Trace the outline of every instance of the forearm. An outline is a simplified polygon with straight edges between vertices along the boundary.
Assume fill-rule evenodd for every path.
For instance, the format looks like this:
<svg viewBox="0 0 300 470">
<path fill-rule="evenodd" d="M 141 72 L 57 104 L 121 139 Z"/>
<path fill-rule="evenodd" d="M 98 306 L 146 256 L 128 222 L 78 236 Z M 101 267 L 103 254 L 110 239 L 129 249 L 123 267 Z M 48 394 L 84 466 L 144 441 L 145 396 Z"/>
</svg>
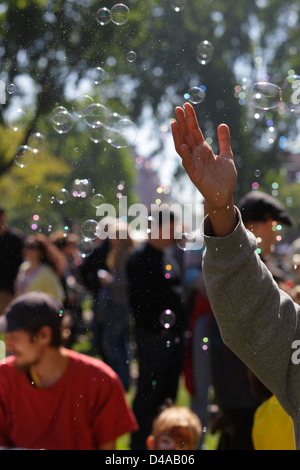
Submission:
<svg viewBox="0 0 300 470">
<path fill-rule="evenodd" d="M 234 204 L 232 197 L 227 205 L 220 208 L 216 208 L 206 203 L 206 210 L 208 215 L 210 219 L 212 234 L 216 237 L 223 237 L 228 235 L 232 233 L 238 222 L 236 210 Z"/>
<path fill-rule="evenodd" d="M 220 238 L 209 236 L 211 229 L 210 222 L 207 218 L 205 222 L 206 232 L 206 249 L 203 268 L 207 290 L 212 309 L 219 325 L 224 342 L 244 362 L 271 391 L 283 400 L 287 407 L 286 384 L 289 368 L 292 364 L 290 359 L 292 342 L 297 332 L 297 316 L 296 307 L 289 297 L 279 290 L 270 273 L 264 264 L 254 252 L 256 247 L 255 238 L 238 223 L 236 229 L 227 237 Z"/>
</svg>

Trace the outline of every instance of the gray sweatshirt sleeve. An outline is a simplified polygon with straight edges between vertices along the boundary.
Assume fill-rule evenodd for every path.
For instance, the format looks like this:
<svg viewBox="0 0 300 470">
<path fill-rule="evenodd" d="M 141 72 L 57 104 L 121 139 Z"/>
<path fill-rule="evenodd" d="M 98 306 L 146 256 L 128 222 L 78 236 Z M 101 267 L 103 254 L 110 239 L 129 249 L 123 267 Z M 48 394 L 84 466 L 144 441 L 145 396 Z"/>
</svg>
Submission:
<svg viewBox="0 0 300 470">
<path fill-rule="evenodd" d="M 293 353 L 292 344 L 294 340 L 300 339 L 300 332 L 297 326 L 299 315 L 299 308 L 286 293 L 279 289 L 271 274 L 255 251 L 257 247 L 255 236 L 244 228 L 238 211 L 239 221 L 233 233 L 226 237 L 212 237 L 209 217 L 204 220 L 204 235 L 206 248 L 203 259 L 203 269 L 207 291 L 213 311 L 219 326 L 223 340 L 232 351 L 244 362 L 278 399 L 289 414 L 294 417 L 300 406 L 300 396 L 299 392 L 300 378 L 300 365 L 293 364 L 291 357 Z"/>
</svg>

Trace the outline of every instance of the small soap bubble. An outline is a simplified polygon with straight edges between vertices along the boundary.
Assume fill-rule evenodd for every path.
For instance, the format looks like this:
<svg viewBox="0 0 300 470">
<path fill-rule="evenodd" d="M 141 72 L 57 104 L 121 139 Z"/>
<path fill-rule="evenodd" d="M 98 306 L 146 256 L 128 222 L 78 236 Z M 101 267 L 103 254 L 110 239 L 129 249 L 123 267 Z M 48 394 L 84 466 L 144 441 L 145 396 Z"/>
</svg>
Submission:
<svg viewBox="0 0 300 470">
<path fill-rule="evenodd" d="M 193 249 L 193 245 L 197 242 L 196 237 L 193 233 L 190 233 L 184 232 L 181 237 L 177 239 L 177 245 L 181 250 L 186 251 L 190 249 Z"/>
<path fill-rule="evenodd" d="M 97 22 L 101 25 L 107 25 L 111 20 L 111 12 L 108 8 L 104 7 L 98 10 L 96 14 L 96 18 Z"/>
<path fill-rule="evenodd" d="M 117 3 L 119 4 L 114 5 L 111 10 L 111 20 L 114 24 L 118 25 L 122 25 L 126 23 L 128 21 L 129 17 L 130 10 L 129 9 L 126 5 L 122 3 Z"/>
<path fill-rule="evenodd" d="M 97 237 L 97 230 L 98 222 L 92 219 L 87 219 L 81 226 L 81 233 L 84 239 L 95 240 Z"/>
<path fill-rule="evenodd" d="M 69 199 L 69 193 L 67 189 L 63 188 L 58 191 L 57 192 L 55 196 L 57 202 L 61 205 L 65 204 Z"/>
<path fill-rule="evenodd" d="M 107 131 L 107 142 L 114 147 L 119 148 L 126 148 L 132 146 L 135 142 L 137 138 L 137 128 L 135 124 L 130 120 L 126 118 L 122 118 L 113 126 Z"/>
<path fill-rule="evenodd" d="M 213 56 L 213 52 L 214 50 L 213 46 L 211 42 L 207 40 L 203 40 L 198 46 L 196 52 L 196 58 L 198 62 L 202 65 L 204 65 L 210 62 Z"/>
<path fill-rule="evenodd" d="M 33 151 L 29 146 L 25 145 L 22 145 L 17 148 L 15 155 L 14 162 L 21 168 L 25 168 L 29 166 L 33 161 L 34 159 L 34 155 Z"/>
<path fill-rule="evenodd" d="M 282 87 L 282 94 L 283 100 L 288 106 L 290 110 L 290 111 L 295 112 L 300 110 L 300 76 L 298 75 L 291 75 L 286 78 Z"/>
<path fill-rule="evenodd" d="M 255 170 L 254 174 L 256 177 L 260 177 L 261 175 L 261 173 L 259 169 Z"/>
<path fill-rule="evenodd" d="M 282 98 L 282 91 L 280 87 L 272 83 L 266 82 L 257 82 L 251 87 L 250 94 L 250 103 L 255 107 L 259 109 L 265 110 L 269 110 L 277 107 L 280 102 Z"/>
<path fill-rule="evenodd" d="M 12 94 L 15 93 L 16 89 L 16 88 L 15 84 L 11 83 L 12 84 L 7 85 L 7 92 L 8 94 Z"/>
<path fill-rule="evenodd" d="M 89 127 L 94 128 L 103 126 L 106 122 L 108 117 L 108 111 L 106 107 L 99 103 L 93 103 L 86 108 L 85 111 L 84 121 Z"/>
<path fill-rule="evenodd" d="M 37 132 L 30 135 L 27 142 L 28 144 L 32 149 L 35 154 L 39 153 L 44 147 L 45 143 L 45 138 L 41 133 Z"/>
<path fill-rule="evenodd" d="M 51 117 L 53 123 L 57 125 L 61 125 L 68 121 L 68 111 L 65 107 L 61 106 L 57 106 L 52 110 Z"/>
<path fill-rule="evenodd" d="M 195 87 L 191 87 L 187 93 L 185 93 L 184 98 L 186 99 L 193 104 L 200 104 L 205 98 L 205 91 L 200 87 L 199 87 L 193 86 Z"/>
<path fill-rule="evenodd" d="M 170 309 L 165 309 L 160 315 L 159 320 L 160 324 L 163 328 L 168 329 L 172 327 L 175 324 L 176 320 L 176 316 L 174 312 Z"/>
<path fill-rule="evenodd" d="M 94 248 L 93 241 L 87 238 L 84 238 L 80 240 L 78 244 L 78 250 L 82 258 L 86 258 L 92 254 Z"/>
<path fill-rule="evenodd" d="M 105 199 L 103 195 L 99 193 L 95 194 L 94 194 L 91 199 L 91 203 L 93 207 L 97 208 L 99 207 L 104 203 Z"/>
<path fill-rule="evenodd" d="M 137 56 L 135 52 L 133 51 L 129 51 L 127 54 L 127 61 L 131 63 L 135 61 Z"/>
<path fill-rule="evenodd" d="M 60 134 L 65 134 L 69 132 L 73 127 L 74 123 L 74 120 L 72 116 L 68 111 L 67 113 L 64 117 L 64 122 L 61 122 L 61 124 L 54 124 L 53 127 L 56 132 Z"/>
<path fill-rule="evenodd" d="M 6 115 L 5 119 L 7 124 L 12 130 L 16 132 L 22 130 L 26 129 L 26 115 L 25 111 L 21 108 L 16 108 L 18 109 L 10 109 Z"/>
<path fill-rule="evenodd" d="M 106 72 L 105 71 L 102 67 L 98 66 L 99 67 L 96 67 L 90 71 L 89 75 L 91 79 L 96 85 L 100 84 L 104 82 L 106 76 Z"/>
</svg>

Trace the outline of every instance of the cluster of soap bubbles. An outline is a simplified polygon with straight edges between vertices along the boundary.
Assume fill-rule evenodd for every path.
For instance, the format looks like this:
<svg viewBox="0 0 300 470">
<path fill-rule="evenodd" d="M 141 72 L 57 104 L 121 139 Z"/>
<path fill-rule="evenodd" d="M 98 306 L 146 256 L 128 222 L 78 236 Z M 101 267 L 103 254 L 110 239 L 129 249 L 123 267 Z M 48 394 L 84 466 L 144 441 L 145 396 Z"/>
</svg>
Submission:
<svg viewBox="0 0 300 470">
<path fill-rule="evenodd" d="M 57 202 L 60 206 L 66 204 L 70 199 L 70 197 L 84 199 L 88 198 L 93 207 L 97 208 L 106 201 L 104 197 L 101 193 L 96 193 L 92 186 L 91 181 L 85 178 L 81 179 L 77 178 L 73 182 L 70 189 L 64 188 L 59 189 L 54 196 L 51 197 L 51 203 Z M 88 219 L 83 222 L 80 229 L 82 238 L 79 241 L 78 248 L 82 258 L 88 257 L 94 251 L 94 241 L 97 237 L 98 222 L 92 219 Z"/>
<path fill-rule="evenodd" d="M 249 101 L 254 107 L 265 111 L 279 107 L 279 112 L 284 112 L 285 104 L 292 113 L 299 113 L 300 109 L 300 76 L 293 74 L 287 77 L 281 87 L 272 83 L 264 81 L 256 83 L 251 87 Z"/>
<path fill-rule="evenodd" d="M 104 105 L 98 102 L 94 102 L 94 99 L 88 95 L 80 95 L 74 101 L 71 112 L 66 108 L 62 106 L 56 107 L 52 112 L 51 117 L 54 130 L 60 134 L 65 134 L 71 130 L 74 124 L 76 118 L 81 120 L 87 127 L 90 140 L 95 143 L 106 142 L 116 148 L 126 148 L 134 145 L 137 137 L 137 126 L 127 117 L 111 111 Z M 101 69 L 101 79 L 104 79 L 105 72 Z M 97 83 L 101 83 L 98 75 Z"/>
<path fill-rule="evenodd" d="M 108 24 L 111 22 L 117 25 L 123 25 L 128 21 L 130 12 L 129 8 L 123 3 L 119 3 L 114 5 L 111 9 L 106 8 L 108 7 L 103 7 L 98 10 L 96 14 L 96 19 L 99 24 L 103 26 Z"/>
</svg>

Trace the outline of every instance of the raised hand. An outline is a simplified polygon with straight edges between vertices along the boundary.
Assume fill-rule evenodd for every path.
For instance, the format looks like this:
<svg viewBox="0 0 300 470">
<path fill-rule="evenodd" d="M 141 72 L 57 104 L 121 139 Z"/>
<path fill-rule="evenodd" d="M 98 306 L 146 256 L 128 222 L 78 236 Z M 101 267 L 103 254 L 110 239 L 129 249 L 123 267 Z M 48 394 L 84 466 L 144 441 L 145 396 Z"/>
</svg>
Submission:
<svg viewBox="0 0 300 470">
<path fill-rule="evenodd" d="M 206 143 L 198 123 L 196 115 L 193 107 L 190 103 L 186 103 L 183 109 L 179 107 L 175 109 L 177 120 L 171 124 L 172 131 L 175 148 L 182 160 L 182 164 L 191 180 L 195 185 L 205 199 L 208 212 L 211 217 L 214 227 L 214 231 L 217 231 L 219 235 L 226 235 L 233 227 L 233 216 L 234 218 L 234 225 L 236 220 L 233 204 L 233 192 L 237 179 L 237 174 L 233 159 L 230 141 L 230 133 L 227 125 L 221 124 L 218 128 L 218 138 L 220 151 L 220 155 L 215 155 L 211 147 Z M 224 224 L 221 219 L 227 216 L 231 217 L 228 224 Z M 223 224 L 224 231 L 221 226 Z"/>
</svg>

